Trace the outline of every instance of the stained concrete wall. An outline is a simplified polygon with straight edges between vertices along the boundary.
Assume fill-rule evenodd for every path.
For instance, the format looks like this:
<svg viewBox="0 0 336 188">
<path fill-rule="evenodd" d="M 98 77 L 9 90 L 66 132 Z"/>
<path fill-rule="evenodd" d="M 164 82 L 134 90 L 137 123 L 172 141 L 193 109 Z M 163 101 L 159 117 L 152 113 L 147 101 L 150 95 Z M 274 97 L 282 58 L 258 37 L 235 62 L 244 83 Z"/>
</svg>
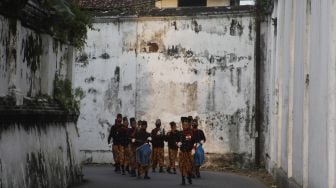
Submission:
<svg viewBox="0 0 336 188">
<path fill-rule="evenodd" d="M 149 121 L 149 129 L 153 129 L 155 118 L 161 118 L 165 129 L 169 128 L 169 121 L 179 122 L 181 116 L 185 115 L 200 116 L 200 128 L 204 130 L 208 139 L 205 147 L 207 152 L 220 154 L 235 153 L 247 164 L 253 163 L 255 152 L 254 140 L 255 136 L 254 111 L 255 99 L 255 65 L 254 54 L 255 46 L 254 17 L 252 12 L 217 12 L 216 15 L 200 16 L 179 16 L 128 18 L 98 18 L 93 26 L 94 30 L 88 33 L 87 47 L 83 51 L 78 53 L 75 70 L 76 78 L 74 87 L 81 87 L 85 93 L 85 97 L 81 102 L 81 112 L 78 124 L 81 137 L 81 150 L 86 156 L 86 162 L 103 163 L 112 161 L 112 156 L 107 144 L 108 131 L 117 113 L 121 113 L 130 117 Z"/>
<path fill-rule="evenodd" d="M 331 0 L 320 1 L 316 0 L 290 1 L 275 1 L 273 13 L 263 25 L 261 41 L 264 46 L 263 66 L 264 68 L 262 72 L 265 78 L 264 87 L 264 119 L 266 142 L 265 154 L 267 167 L 276 177 L 281 187 L 335 187 L 335 107 L 335 41 L 336 32 L 335 27 L 335 2 Z"/>
<path fill-rule="evenodd" d="M 74 123 L 49 123 L 41 122 L 37 123 L 25 122 L 15 124 L 11 123 L 5 123 L 1 121 L 0 126 L 0 187 L 6 188 L 15 187 L 29 188 L 42 187 L 54 188 L 55 187 L 67 187 L 72 184 L 79 183 L 82 175 L 77 145 L 76 141 L 77 131 Z"/>
<path fill-rule="evenodd" d="M 75 119 L 56 103 L 52 102 L 55 76 L 57 74 L 60 79 L 71 78 L 72 76 L 73 51 L 71 46 L 62 44 L 51 36 L 26 27 L 18 20 L 0 15 L 0 188 L 19 187 L 25 188 L 36 187 L 65 187 L 81 181 L 81 167 L 79 150 L 77 146 L 78 136 Z"/>
<path fill-rule="evenodd" d="M 73 47 L 61 43 L 49 35 L 45 34 L 39 34 L 35 31 L 27 27 L 23 27 L 20 21 L 4 18 L 6 17 L 0 15 L 0 78 L 0 97 L 6 96 L 15 93 L 18 98 L 18 102 L 20 102 L 24 96 L 33 97 L 41 94 L 52 95 L 55 75 L 56 74 L 62 79 L 72 79 Z"/>
</svg>

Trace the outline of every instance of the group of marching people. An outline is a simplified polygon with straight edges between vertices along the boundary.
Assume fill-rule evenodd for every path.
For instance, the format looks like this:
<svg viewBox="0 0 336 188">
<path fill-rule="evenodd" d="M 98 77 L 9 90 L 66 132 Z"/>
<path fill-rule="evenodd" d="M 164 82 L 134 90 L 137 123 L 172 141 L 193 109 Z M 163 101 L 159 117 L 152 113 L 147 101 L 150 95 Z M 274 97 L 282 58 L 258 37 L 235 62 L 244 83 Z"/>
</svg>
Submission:
<svg viewBox="0 0 336 188">
<path fill-rule="evenodd" d="M 178 157 L 179 168 L 182 178 L 182 185 L 186 185 L 186 177 L 189 184 L 192 184 L 192 178 L 196 177 L 200 179 L 200 167 L 204 161 L 204 152 L 202 145 L 206 140 L 203 130 L 198 129 L 198 120 L 191 117 L 181 117 L 182 130 L 178 131 L 176 122 L 170 122 L 170 130 L 166 133 L 164 129 L 161 126 L 161 119 L 156 119 L 155 126 L 151 133 L 147 132 L 147 121 L 140 121 L 136 122 L 135 118 L 131 118 L 128 122 L 128 118 L 118 114 L 114 125 L 111 127 L 108 139 L 108 144 L 113 143 L 112 147 L 112 151 L 115 162 L 115 171 L 125 175 L 127 171 L 131 177 L 150 179 L 148 175 L 148 171 L 151 165 L 153 172 L 156 172 L 157 165 L 159 168 L 159 172 L 164 173 L 164 142 L 167 142 L 168 148 L 169 164 L 166 170 L 171 174 L 176 174 L 176 162 Z"/>
</svg>

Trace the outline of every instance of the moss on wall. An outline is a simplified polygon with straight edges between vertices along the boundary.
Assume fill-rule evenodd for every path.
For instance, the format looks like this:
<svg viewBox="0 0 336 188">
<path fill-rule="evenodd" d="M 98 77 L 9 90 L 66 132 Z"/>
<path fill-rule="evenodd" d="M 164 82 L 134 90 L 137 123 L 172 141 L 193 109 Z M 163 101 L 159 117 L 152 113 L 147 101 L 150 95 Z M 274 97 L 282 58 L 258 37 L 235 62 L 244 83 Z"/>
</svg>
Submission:
<svg viewBox="0 0 336 188">
<path fill-rule="evenodd" d="M 26 61 L 28 66 L 33 73 L 37 72 L 36 71 L 40 66 L 41 60 L 41 56 L 43 51 L 42 46 L 42 39 L 37 35 L 35 38 L 33 35 L 29 35 L 25 42 L 24 43 L 24 61 Z"/>
<path fill-rule="evenodd" d="M 75 113 L 79 114 L 80 104 L 80 99 L 82 99 L 84 95 L 84 92 L 79 88 L 75 89 L 73 92 L 71 80 L 67 79 L 60 79 L 58 75 L 56 74 L 54 82 L 54 99 L 60 103 L 65 109 L 66 111 Z"/>
</svg>

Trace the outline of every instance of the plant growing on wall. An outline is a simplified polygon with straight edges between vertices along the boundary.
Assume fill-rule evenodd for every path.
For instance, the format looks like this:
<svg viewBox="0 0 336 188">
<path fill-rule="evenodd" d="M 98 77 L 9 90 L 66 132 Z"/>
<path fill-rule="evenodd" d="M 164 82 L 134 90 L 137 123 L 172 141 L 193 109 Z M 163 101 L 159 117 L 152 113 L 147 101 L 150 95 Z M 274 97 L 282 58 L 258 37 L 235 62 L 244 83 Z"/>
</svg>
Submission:
<svg viewBox="0 0 336 188">
<path fill-rule="evenodd" d="M 84 93 L 81 88 L 76 88 L 74 91 L 72 88 L 72 84 L 70 80 L 68 79 L 61 79 L 56 73 L 54 83 L 54 99 L 63 106 L 66 111 L 71 112 L 78 114 L 80 109 L 80 100 L 84 97 Z"/>
<path fill-rule="evenodd" d="M 88 28 L 91 28 L 91 20 L 90 16 L 79 8 L 74 0 L 36 0 L 33 2 L 37 1 L 40 6 L 34 7 L 38 9 L 43 9 L 41 16 L 42 23 L 36 22 L 38 21 L 33 21 L 35 25 L 38 25 L 39 29 L 46 31 L 52 34 L 64 43 L 69 43 L 77 48 L 81 48 L 85 45 L 86 36 Z M 0 0 L 0 12 L 12 18 L 15 24 L 16 19 L 22 19 L 27 15 L 22 13 L 26 11 L 30 11 L 25 9 L 26 5 L 33 0 Z M 31 19 L 32 20 L 36 19 L 33 16 Z"/>
</svg>

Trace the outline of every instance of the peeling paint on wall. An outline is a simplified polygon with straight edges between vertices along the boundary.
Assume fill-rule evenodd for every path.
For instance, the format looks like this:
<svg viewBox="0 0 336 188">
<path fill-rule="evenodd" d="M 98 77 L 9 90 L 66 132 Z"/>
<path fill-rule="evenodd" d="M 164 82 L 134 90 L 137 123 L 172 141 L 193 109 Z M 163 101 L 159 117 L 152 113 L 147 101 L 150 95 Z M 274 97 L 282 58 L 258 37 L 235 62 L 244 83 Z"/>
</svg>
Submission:
<svg viewBox="0 0 336 188">
<path fill-rule="evenodd" d="M 199 33 L 202 29 L 202 25 L 199 25 L 197 21 L 198 20 L 192 20 L 192 25 L 191 23 L 192 27 L 192 30 L 196 32 L 194 33 Z"/>
<path fill-rule="evenodd" d="M 104 101 L 105 109 L 111 110 L 109 111 L 111 112 L 116 112 L 120 111 L 121 105 L 121 101 L 118 97 L 119 90 L 120 76 L 120 68 L 118 67 L 116 67 L 114 73 L 114 77 L 112 78 L 111 79 L 108 85 L 108 87 L 105 93 L 105 97 Z"/>
<path fill-rule="evenodd" d="M 235 36 L 241 36 L 243 33 L 244 29 L 240 22 L 238 20 L 234 19 L 232 19 L 230 27 L 230 35 Z"/>
</svg>

